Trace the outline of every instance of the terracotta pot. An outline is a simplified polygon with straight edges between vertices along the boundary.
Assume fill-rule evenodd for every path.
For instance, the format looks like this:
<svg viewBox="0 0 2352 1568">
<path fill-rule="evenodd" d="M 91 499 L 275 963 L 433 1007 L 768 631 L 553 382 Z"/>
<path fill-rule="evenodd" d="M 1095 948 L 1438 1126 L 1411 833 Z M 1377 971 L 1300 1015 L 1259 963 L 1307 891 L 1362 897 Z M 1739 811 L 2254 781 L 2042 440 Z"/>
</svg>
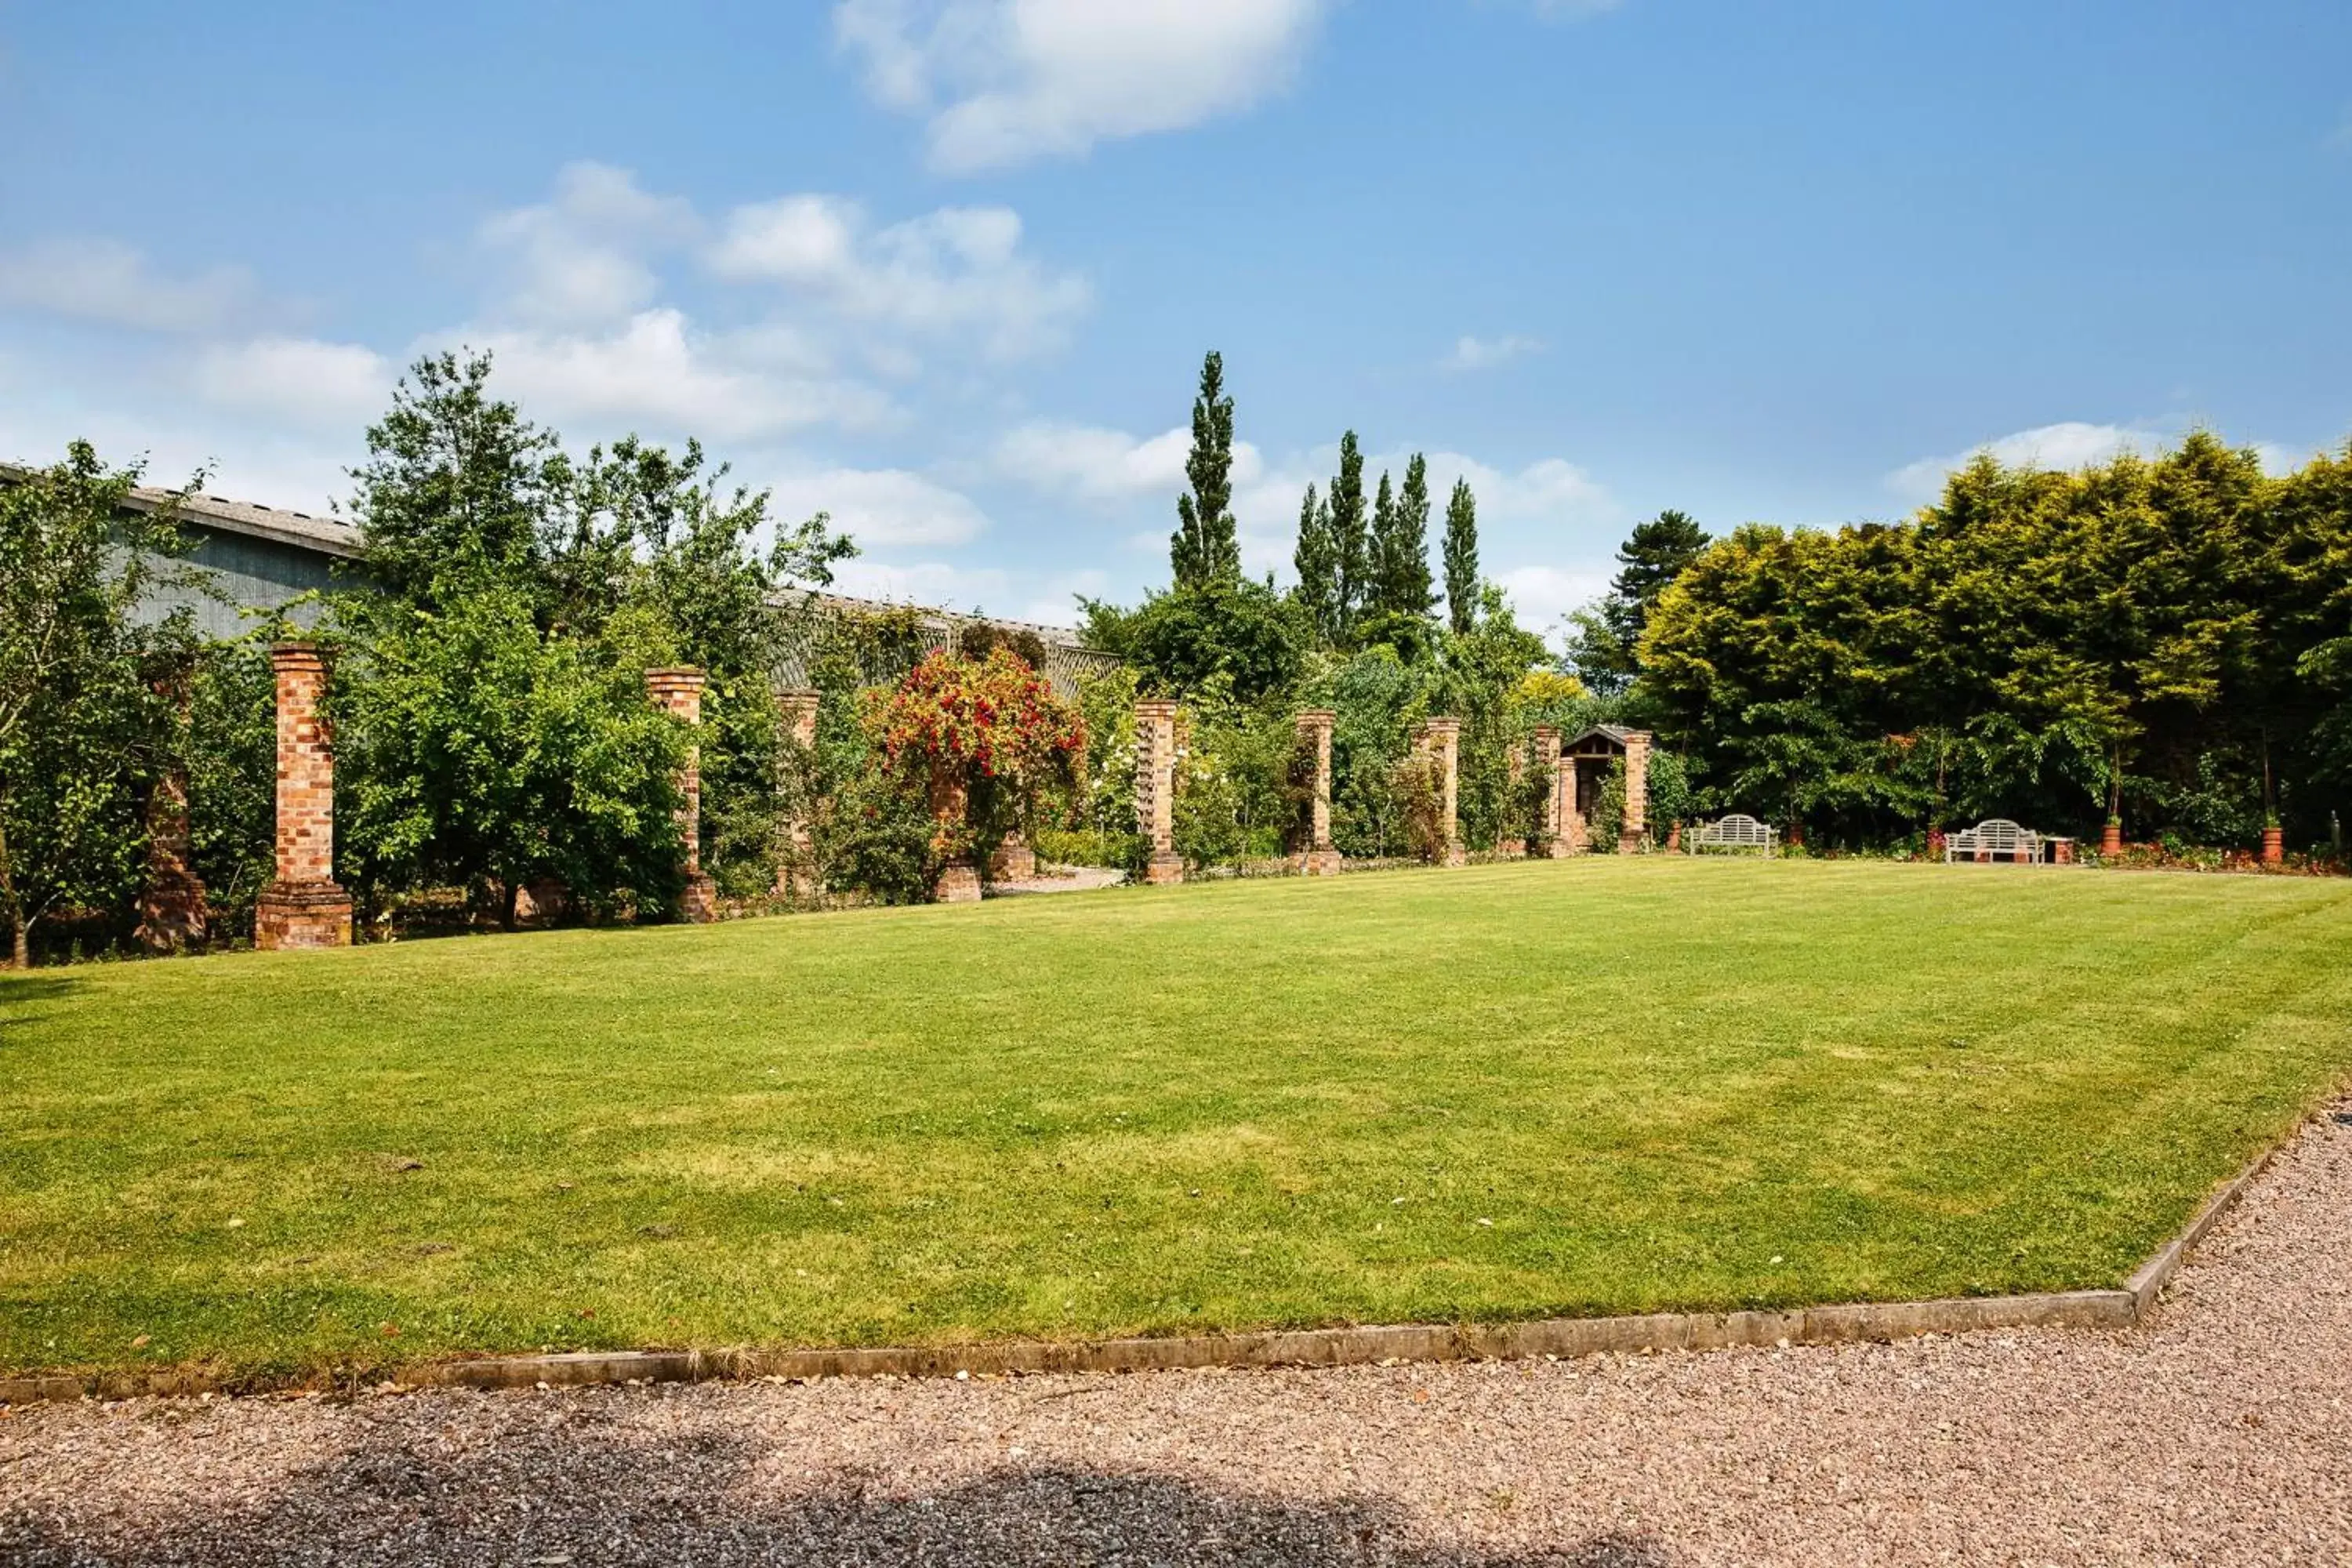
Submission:
<svg viewBox="0 0 2352 1568">
<path fill-rule="evenodd" d="M 2261 862 L 2265 865 L 2279 865 L 2283 863 L 2283 829 L 2278 826 L 2266 826 L 2262 833 Z"/>
<path fill-rule="evenodd" d="M 2103 858 L 2113 858 L 2120 855 L 2122 851 L 2122 837 L 2119 823 L 2109 822 L 2104 826 L 2100 845 L 2100 851 Z"/>
</svg>

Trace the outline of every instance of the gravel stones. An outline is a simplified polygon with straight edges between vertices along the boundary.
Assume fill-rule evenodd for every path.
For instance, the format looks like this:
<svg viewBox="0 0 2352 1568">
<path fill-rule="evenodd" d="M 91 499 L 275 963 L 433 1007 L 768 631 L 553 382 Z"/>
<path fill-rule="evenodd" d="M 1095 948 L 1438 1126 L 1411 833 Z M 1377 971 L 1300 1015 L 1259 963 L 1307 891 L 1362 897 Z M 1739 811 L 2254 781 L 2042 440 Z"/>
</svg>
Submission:
<svg viewBox="0 0 2352 1568">
<path fill-rule="evenodd" d="M 2352 1130 L 2325 1117 L 2307 1127 L 2206 1241 L 2148 1327 L 2126 1331 L 2009 1331 L 1875 1345 L 1302 1371 L 690 1385 L 573 1391 L 88 1403 L 20 1409 L 0 1421 L 0 1561 L 13 1564 L 611 1563 L 1395 1564 L 1402 1568 L 1678 1568 L 1685 1564 L 2346 1563 L 2352 1554 Z"/>
</svg>

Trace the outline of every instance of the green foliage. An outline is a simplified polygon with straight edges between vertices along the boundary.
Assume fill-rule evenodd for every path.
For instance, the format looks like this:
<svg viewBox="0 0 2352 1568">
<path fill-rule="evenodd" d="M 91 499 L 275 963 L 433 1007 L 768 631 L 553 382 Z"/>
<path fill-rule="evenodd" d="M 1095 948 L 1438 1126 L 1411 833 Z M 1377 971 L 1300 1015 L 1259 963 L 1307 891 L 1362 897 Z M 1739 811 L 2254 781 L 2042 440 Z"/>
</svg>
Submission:
<svg viewBox="0 0 2352 1568">
<path fill-rule="evenodd" d="M 1475 499 L 1466 479 L 1457 478 L 1447 506 L 1443 550 L 1444 590 L 1450 629 L 1459 637 L 1473 631 L 1481 599 Z"/>
<path fill-rule="evenodd" d="M 1409 461 L 1401 490 L 1391 499 L 1387 474 L 1381 475 L 1374 512 L 1370 611 L 1378 617 L 1426 618 L 1435 603 L 1427 555 L 1427 528 L 1431 507 L 1424 456 L 1415 453 Z"/>
<path fill-rule="evenodd" d="M 274 876 L 276 741 L 275 683 L 267 644 L 257 637 L 209 644 L 201 650 L 192 670 L 186 758 L 193 870 L 205 885 L 214 937 L 249 935 L 254 901 Z"/>
<path fill-rule="evenodd" d="M 338 735 L 338 872 L 370 906 L 415 887 L 463 887 L 478 909 L 512 924 L 517 889 L 541 877 L 562 882 L 572 902 L 593 915 L 670 907 L 680 885 L 676 775 L 687 758 L 688 731 L 646 700 L 640 667 L 618 667 L 590 643 L 541 635 L 523 594 L 488 587 L 451 599 L 437 613 L 381 601 L 352 615 L 356 656 L 339 661 L 330 703 Z"/>
<path fill-rule="evenodd" d="M 1186 468 L 1192 493 L 1178 499 L 1179 526 L 1171 542 L 1172 582 L 1178 590 L 1236 583 L 1241 575 L 1236 521 L 1230 510 L 1232 492 L 1231 471 L 1234 421 L 1234 401 L 1223 394 L 1222 355 L 1213 351 L 1205 355 L 1192 412 L 1192 440 Z"/>
<path fill-rule="evenodd" d="M 1313 634 L 1298 604 L 1261 583 L 1244 578 L 1152 595 L 1128 617 L 1119 651 L 1137 666 L 1146 689 L 1181 693 L 1202 689 L 1213 678 L 1223 678 L 1237 699 L 1248 702 L 1289 688 L 1298 678 Z"/>
<path fill-rule="evenodd" d="M 169 569 L 152 564 L 181 549 L 166 507 L 158 513 L 124 507 L 141 469 L 108 470 L 88 442 L 74 442 L 61 463 L 0 482 L 0 921 L 11 933 L 13 963 L 29 963 L 33 931 L 42 921 L 65 910 L 121 911 L 137 888 L 145 846 L 142 795 L 176 741 L 176 720 L 150 683 L 165 666 L 185 661 L 192 641 L 184 614 L 157 626 L 134 618 L 141 598 Z"/>
<path fill-rule="evenodd" d="M 1179 752 L 1173 826 L 1177 851 L 1192 866 L 1228 865 L 1283 854 L 1297 813 L 1289 776 L 1297 748 L 1294 708 L 1285 700 L 1246 702 L 1223 678 L 1213 678 L 1196 691 L 1179 713 Z"/>
<path fill-rule="evenodd" d="M 1077 699 L 1087 738 L 1076 811 L 1087 829 L 1105 836 L 1132 836 L 1137 832 L 1135 730 L 1134 708 L 1139 690 L 1138 676 L 1133 668 L 1122 665 L 1107 673 L 1087 676 L 1079 682 Z"/>
<path fill-rule="evenodd" d="M 1355 431 L 1344 432 L 1339 447 L 1339 469 L 1327 489 L 1334 569 L 1330 622 L 1324 639 L 1328 646 L 1347 647 L 1358 617 L 1371 597 L 1371 561 L 1363 483 L 1363 459 Z"/>
<path fill-rule="evenodd" d="M 1987 455 L 1952 476 L 1940 500 L 1907 524 L 1813 532 L 1746 527 L 1708 548 L 1657 597 L 1642 647 L 1643 700 L 1690 759 L 1696 785 L 1716 804 L 1806 826 L 1815 843 L 1878 843 L 1934 825 L 2004 815 L 2053 832 L 2090 833 L 2114 801 L 2144 835 L 2175 830 L 2250 847 L 2263 823 L 2265 772 L 2277 778 L 2275 807 L 2297 839 L 2315 841 L 2346 784 L 2332 751 L 2345 703 L 2325 649 L 2352 626 L 2343 569 L 2352 559 L 2352 493 L 2342 460 L 2320 459 L 2282 480 L 2265 478 L 2256 457 L 2200 432 L 2157 461 L 2127 457 L 2072 475 L 2006 468 Z"/>
<path fill-rule="evenodd" d="M 1606 696 L 1624 693 L 1640 671 L 1637 651 L 1650 615 L 1663 592 L 1706 549 L 1710 538 L 1693 519 L 1679 510 L 1669 510 L 1636 526 L 1616 555 L 1621 568 L 1602 601 L 1571 616 L 1569 664 L 1591 689 Z"/>
<path fill-rule="evenodd" d="M 1319 646 L 1335 646 L 1342 633 L 1339 545 L 1329 502 L 1318 497 L 1316 486 L 1309 483 L 1303 497 L 1293 563 L 1299 581 L 1292 592 Z"/>
</svg>

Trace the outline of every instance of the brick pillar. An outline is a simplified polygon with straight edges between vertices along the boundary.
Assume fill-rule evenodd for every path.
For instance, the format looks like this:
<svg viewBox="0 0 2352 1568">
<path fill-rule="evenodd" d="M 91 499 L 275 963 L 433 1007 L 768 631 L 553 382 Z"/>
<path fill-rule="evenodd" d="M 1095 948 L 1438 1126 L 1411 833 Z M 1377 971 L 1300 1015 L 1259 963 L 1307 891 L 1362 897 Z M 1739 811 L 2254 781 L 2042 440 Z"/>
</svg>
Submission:
<svg viewBox="0 0 2352 1568">
<path fill-rule="evenodd" d="M 1626 735 L 1624 763 L 1624 798 L 1619 845 L 1620 854 L 1635 854 L 1646 846 L 1647 767 L 1653 735 L 1644 731 L 1633 731 Z"/>
<path fill-rule="evenodd" d="M 189 864 L 192 852 L 184 743 L 191 698 L 192 669 L 184 659 L 175 659 L 153 680 L 152 689 L 175 714 L 174 732 L 184 740 L 174 743 L 167 770 L 154 781 L 145 807 L 148 839 L 147 872 L 140 900 L 135 939 L 151 952 L 168 952 L 203 944 L 207 932 L 208 910 L 205 887 Z"/>
<path fill-rule="evenodd" d="M 812 863 L 813 840 L 805 812 L 810 803 L 796 796 L 808 781 L 805 775 L 792 786 L 795 798 L 782 827 L 782 852 L 773 889 L 777 895 L 813 894 L 820 890 Z M 778 691 L 776 700 L 783 734 L 802 756 L 814 747 L 821 693 L 814 689 L 796 689 Z"/>
<path fill-rule="evenodd" d="M 352 901 L 332 879 L 333 812 L 333 765 L 331 731 L 319 709 L 327 677 L 326 658 L 318 645 L 302 640 L 274 644 L 271 652 L 277 694 L 276 878 L 257 901 L 255 944 L 265 951 L 348 946 L 352 939 Z"/>
<path fill-rule="evenodd" d="M 1538 776 L 1549 781 L 1543 803 L 1535 852 L 1542 858 L 1558 858 L 1563 854 L 1563 818 L 1561 807 L 1561 732 L 1556 726 L 1538 726 L 1534 732 L 1535 763 Z"/>
<path fill-rule="evenodd" d="M 989 867 L 991 879 L 998 881 L 1016 881 L 1033 879 L 1036 874 L 1036 858 L 1034 849 L 1027 845 L 1018 826 L 1008 832 L 991 857 Z"/>
<path fill-rule="evenodd" d="M 1460 721 L 1446 716 L 1425 720 L 1416 732 L 1416 742 L 1436 764 L 1440 795 L 1439 836 L 1442 847 L 1437 854 L 1437 863 L 1447 866 L 1464 865 L 1467 855 L 1458 831 L 1458 750 Z"/>
<path fill-rule="evenodd" d="M 1507 858 L 1525 858 L 1528 847 L 1523 826 L 1517 815 L 1527 775 L 1527 749 L 1524 743 L 1513 744 L 1507 755 L 1507 780 L 1506 799 L 1509 806 L 1496 847 L 1498 853 Z"/>
<path fill-rule="evenodd" d="M 1561 757 L 1558 775 L 1559 792 L 1559 836 L 1555 847 L 1555 857 L 1564 858 L 1585 852 L 1589 847 L 1587 823 L 1578 801 L 1580 780 L 1580 765 L 1573 754 Z"/>
<path fill-rule="evenodd" d="M 686 876 L 678 907 L 682 920 L 700 924 L 717 919 L 715 889 L 699 864 L 699 747 L 690 743 L 678 782 L 684 802 L 677 815 Z M 647 669 L 644 678 L 648 693 L 657 704 L 690 727 L 698 727 L 701 699 L 708 679 L 703 670 L 690 667 Z"/>
<path fill-rule="evenodd" d="M 929 785 L 929 807 L 942 835 L 960 834 L 968 826 L 969 789 L 961 762 L 935 761 Z M 934 887 L 934 901 L 942 904 L 981 901 L 982 892 L 979 868 L 968 852 L 959 852 L 945 858 Z"/>
<path fill-rule="evenodd" d="M 1150 855 L 1144 879 L 1151 884 L 1171 884 L 1182 881 L 1182 864 L 1172 845 L 1175 752 L 1174 723 L 1177 703 L 1168 700 L 1143 700 L 1137 702 L 1135 712 L 1137 768 L 1136 795 L 1139 833 L 1149 840 Z"/>
<path fill-rule="evenodd" d="M 1332 842 L 1330 832 L 1332 781 L 1331 763 L 1332 738 L 1336 714 L 1330 710 L 1299 711 L 1296 720 L 1296 731 L 1300 751 L 1313 757 L 1313 792 L 1311 795 L 1308 844 L 1294 858 L 1298 869 L 1307 876 L 1338 875 L 1344 859 Z"/>
</svg>

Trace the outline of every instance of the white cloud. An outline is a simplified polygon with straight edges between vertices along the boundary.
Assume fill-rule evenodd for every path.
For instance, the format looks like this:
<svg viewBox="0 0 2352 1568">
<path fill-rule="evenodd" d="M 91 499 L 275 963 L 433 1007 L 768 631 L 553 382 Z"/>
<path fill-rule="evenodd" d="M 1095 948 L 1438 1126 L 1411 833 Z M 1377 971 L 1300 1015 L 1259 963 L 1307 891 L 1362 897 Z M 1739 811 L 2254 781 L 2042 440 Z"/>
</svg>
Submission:
<svg viewBox="0 0 2352 1568">
<path fill-rule="evenodd" d="M 236 343 L 215 344 L 205 349 L 194 363 L 194 384 L 199 395 L 215 405 L 278 416 L 298 424 L 350 430 L 362 427 L 388 406 L 394 376 L 384 358 L 362 345 L 284 337 L 267 337 Z"/>
<path fill-rule="evenodd" d="M 874 229 L 859 205 L 835 196 L 800 195 L 734 209 L 707 258 L 713 271 L 730 280 L 766 282 L 812 297 L 838 314 L 927 336 L 971 330 L 992 355 L 1012 358 L 1060 345 L 1073 321 L 1091 306 L 1091 289 L 1081 276 L 1047 269 L 1021 250 L 1022 221 L 1005 207 L 944 207 L 923 216 Z"/>
<path fill-rule="evenodd" d="M 599 322 L 628 315 L 656 299 L 660 281 L 648 258 L 658 251 L 686 243 L 700 227 L 689 203 L 645 192 L 628 171 L 583 161 L 562 169 L 551 201 L 499 214 L 482 225 L 482 238 L 507 260 L 509 275 L 504 311 L 544 322 Z"/>
<path fill-rule="evenodd" d="M 941 546 L 966 543 L 988 529 L 988 518 L 969 497 L 908 470 L 838 468 L 818 471 L 791 472 L 767 482 L 775 493 L 771 514 L 788 523 L 824 510 L 830 513 L 836 530 L 848 533 L 863 549 L 877 546 Z M 856 570 L 868 574 L 887 568 L 861 558 Z"/>
<path fill-rule="evenodd" d="M 836 37 L 863 62 L 868 91 L 888 108 L 928 114 L 931 160 L 940 168 L 961 173 L 1002 166 L 1038 156 L 1082 154 L 1098 141 L 1181 129 L 1247 108 L 1288 84 L 1315 31 L 1327 0 L 840 0 L 834 10 Z"/>
<path fill-rule="evenodd" d="M 1092 501 L 1112 501 L 1155 495 L 1170 502 L 1187 486 L 1185 468 L 1192 437 L 1190 426 L 1179 426 L 1152 437 L 1138 438 L 1120 431 L 1070 424 L 1038 422 L 1018 427 L 999 441 L 996 464 L 1005 475 L 1044 490 L 1069 493 Z M 1251 485 L 1262 477 L 1265 466 L 1260 453 L 1250 442 L 1234 443 L 1232 475 L 1236 487 Z"/>
<path fill-rule="evenodd" d="M 2128 451 L 2151 458 L 2178 444 L 2182 432 L 2179 428 L 2067 421 L 2032 428 L 1995 438 L 1966 452 L 1920 459 L 1887 474 L 1885 486 L 1904 500 L 1922 505 L 1933 502 L 1941 492 L 1948 475 L 1964 467 L 1980 452 L 1988 452 L 2006 466 L 2034 468 L 2048 471 L 2069 471 L 2100 464 Z M 2278 443 L 2252 442 L 2266 471 L 2275 474 L 2288 472 L 2304 458 Z"/>
<path fill-rule="evenodd" d="M 1520 335 L 1507 335 L 1495 339 L 1482 339 L 1464 334 L 1443 362 L 1444 368 L 1455 371 L 1472 371 L 1499 365 L 1511 360 L 1541 352 L 1544 346 L 1540 340 Z"/>
<path fill-rule="evenodd" d="M 141 251 L 111 239 L 58 237 L 0 258 L 0 302 L 110 324 L 162 332 L 201 332 L 221 329 L 250 304 L 255 291 L 251 274 L 241 268 L 217 268 L 192 277 L 172 278 L 158 273 Z"/>
<path fill-rule="evenodd" d="M 1545 634 L 1559 626 L 1567 616 L 1606 592 L 1612 574 L 1601 567 L 1567 568 L 1547 565 L 1523 565 L 1490 574 L 1502 587 L 1520 626 Z"/>
<path fill-rule="evenodd" d="M 642 311 L 610 331 L 566 332 L 528 329 L 471 329 L 446 336 L 493 353 L 501 391 L 561 427 L 567 422 L 644 424 L 648 434 L 695 434 L 729 441 L 766 437 L 820 424 L 876 424 L 888 416 L 889 403 L 877 393 L 855 384 L 775 374 L 761 356 L 771 346 L 765 339 L 752 338 L 749 353 L 739 355 L 736 339 L 699 333 L 678 310 L 665 307 Z"/>
</svg>

